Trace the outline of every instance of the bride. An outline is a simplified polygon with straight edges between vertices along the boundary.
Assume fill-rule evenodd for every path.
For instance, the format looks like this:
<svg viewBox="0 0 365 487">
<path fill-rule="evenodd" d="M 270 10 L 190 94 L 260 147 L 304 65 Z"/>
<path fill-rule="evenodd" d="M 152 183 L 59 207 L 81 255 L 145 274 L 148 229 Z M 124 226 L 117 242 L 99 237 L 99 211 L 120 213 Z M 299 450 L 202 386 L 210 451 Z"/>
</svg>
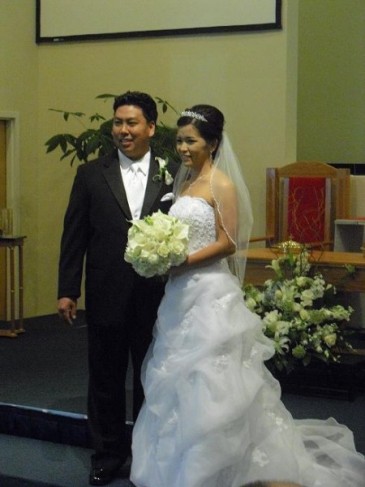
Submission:
<svg viewBox="0 0 365 487">
<path fill-rule="evenodd" d="M 248 482 L 276 480 L 301 483 L 307 487 L 359 487 L 364 485 L 365 458 L 355 450 L 352 432 L 332 418 L 326 421 L 314 420 L 294 420 L 280 400 L 280 387 L 263 363 L 274 354 L 272 343 L 263 333 L 259 317 L 248 310 L 244 303 L 241 290 L 245 264 L 245 252 L 252 224 L 250 200 L 237 160 L 223 131 L 224 116 L 217 108 L 207 105 L 197 105 L 182 113 L 178 121 L 177 148 L 183 164 L 175 183 L 175 202 L 169 213 L 189 224 L 189 255 L 185 263 L 171 271 L 154 330 L 154 340 L 146 357 L 142 377 L 146 399 L 133 430 L 131 481 L 138 487 L 239 487 Z"/>
</svg>

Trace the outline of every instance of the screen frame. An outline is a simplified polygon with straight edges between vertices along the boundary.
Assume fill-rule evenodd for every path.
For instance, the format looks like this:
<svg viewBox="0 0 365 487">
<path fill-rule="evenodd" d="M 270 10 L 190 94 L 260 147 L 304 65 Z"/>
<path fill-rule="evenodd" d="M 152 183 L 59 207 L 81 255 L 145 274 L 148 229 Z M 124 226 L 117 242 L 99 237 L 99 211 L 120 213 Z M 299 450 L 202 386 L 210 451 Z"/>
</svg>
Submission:
<svg viewBox="0 0 365 487">
<path fill-rule="evenodd" d="M 178 29 L 167 28 L 151 30 L 148 25 L 142 30 L 124 31 L 108 33 L 104 32 L 98 32 L 76 35 L 63 35 L 61 31 L 52 35 L 44 35 L 42 23 L 42 1 L 48 0 L 36 0 L 36 44 L 49 43 L 56 43 L 115 39 L 139 38 L 172 36 L 195 35 L 254 31 L 277 30 L 282 29 L 282 0 L 272 0 L 275 14 L 272 19 L 261 22 L 247 24 L 243 19 L 241 24 L 214 26 L 190 27 L 186 26 Z M 65 22 L 67 22 L 67 15 L 65 15 Z M 157 17 L 159 12 L 154 12 Z M 136 15 L 138 15 L 138 9 L 136 9 Z M 258 0 L 252 0 L 254 3 Z"/>
</svg>

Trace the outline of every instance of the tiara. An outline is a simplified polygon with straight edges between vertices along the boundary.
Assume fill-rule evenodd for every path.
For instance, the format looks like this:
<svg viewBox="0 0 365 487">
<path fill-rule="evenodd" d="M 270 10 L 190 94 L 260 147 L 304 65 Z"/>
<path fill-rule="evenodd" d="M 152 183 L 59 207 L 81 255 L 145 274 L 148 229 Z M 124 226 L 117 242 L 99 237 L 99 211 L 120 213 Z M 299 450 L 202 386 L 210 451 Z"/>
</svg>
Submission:
<svg viewBox="0 0 365 487">
<path fill-rule="evenodd" d="M 194 118 L 201 121 L 208 122 L 208 121 L 205 116 L 202 115 L 196 112 L 189 110 L 181 112 L 181 116 L 189 117 Z"/>
</svg>

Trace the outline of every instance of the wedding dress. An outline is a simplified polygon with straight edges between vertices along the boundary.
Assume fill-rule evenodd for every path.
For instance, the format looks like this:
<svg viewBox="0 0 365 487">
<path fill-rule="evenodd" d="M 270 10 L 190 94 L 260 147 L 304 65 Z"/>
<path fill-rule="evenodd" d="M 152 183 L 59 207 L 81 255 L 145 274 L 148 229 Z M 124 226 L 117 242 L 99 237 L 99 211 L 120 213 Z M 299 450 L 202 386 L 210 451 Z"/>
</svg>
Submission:
<svg viewBox="0 0 365 487">
<path fill-rule="evenodd" d="M 154 339 L 145 361 L 143 377 L 146 400 L 134 428 L 131 480 L 138 487 L 239 487 L 254 480 L 289 480 L 310 487 L 359 487 L 365 485 L 365 458 L 355 450 L 351 431 L 334 420 L 294 420 L 280 400 L 280 386 L 264 366 L 264 362 L 274 354 L 271 341 L 263 335 L 259 318 L 246 308 L 238 281 L 229 271 L 226 261 L 222 260 L 170 277 L 159 310 L 154 332 Z M 171 208 L 170 213 L 189 224 L 189 251 L 193 252 L 216 240 L 214 209 L 203 199 L 183 195 Z"/>
</svg>

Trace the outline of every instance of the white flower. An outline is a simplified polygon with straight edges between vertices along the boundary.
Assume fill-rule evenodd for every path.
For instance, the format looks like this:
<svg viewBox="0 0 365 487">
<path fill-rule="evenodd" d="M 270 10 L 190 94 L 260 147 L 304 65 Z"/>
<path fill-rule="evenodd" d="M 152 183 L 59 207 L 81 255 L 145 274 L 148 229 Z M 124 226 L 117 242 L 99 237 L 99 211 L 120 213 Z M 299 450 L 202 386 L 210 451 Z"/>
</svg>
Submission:
<svg viewBox="0 0 365 487">
<path fill-rule="evenodd" d="M 337 305 L 332 308 L 332 310 L 333 318 L 337 320 L 344 320 L 349 321 L 351 313 L 353 312 L 353 310 L 350 306 L 348 309 L 343 308 L 341 305 Z"/>
<path fill-rule="evenodd" d="M 298 287 L 302 287 L 306 285 L 307 281 L 307 277 L 303 276 L 299 276 L 295 278 L 297 279 L 295 280 L 298 286 Z"/>
<path fill-rule="evenodd" d="M 337 337 L 336 333 L 332 333 L 325 336 L 324 335 L 324 340 L 326 344 L 328 347 L 332 347 L 336 344 L 337 338 Z"/>
<path fill-rule="evenodd" d="M 279 355 L 285 355 L 290 349 L 290 341 L 288 337 L 278 337 L 274 339 L 274 344 L 275 352 Z"/>
<path fill-rule="evenodd" d="M 290 323 L 286 321 L 278 321 L 276 324 L 276 331 L 275 335 L 279 336 L 280 335 L 287 335 L 289 331 L 290 327 Z"/>
<path fill-rule="evenodd" d="M 164 180 L 165 185 L 171 185 L 173 182 L 173 178 L 169 171 L 167 169 L 168 161 L 163 159 L 159 157 L 155 157 L 155 160 L 158 162 L 159 166 L 159 172 L 154 176 L 153 180 L 156 181 L 160 181 Z"/>
<path fill-rule="evenodd" d="M 270 327 L 271 326 L 279 321 L 280 317 L 279 318 L 279 313 L 277 309 L 274 310 L 265 314 L 265 316 L 263 319 L 264 324 Z"/>
<path fill-rule="evenodd" d="M 128 232 L 128 243 L 125 252 L 124 257 L 127 262 L 131 263 L 135 271 L 140 275 L 144 277 L 149 277 L 166 274 L 169 270 L 171 266 L 176 266 L 185 261 L 188 251 L 188 225 L 171 216 L 169 216 L 159 211 L 141 220 L 134 220 Z"/>
<path fill-rule="evenodd" d="M 252 311 L 254 311 L 255 308 L 257 304 L 255 300 L 251 297 L 248 297 L 245 302 L 248 309 Z"/>
<path fill-rule="evenodd" d="M 311 307 L 313 304 L 314 295 L 312 290 L 310 289 L 306 289 L 301 293 L 301 297 L 302 305 L 305 306 Z"/>
<path fill-rule="evenodd" d="M 262 318 L 262 324 L 265 335 L 272 340 L 275 352 L 272 362 L 280 370 L 285 368 L 292 369 L 295 363 L 302 362 L 305 366 L 309 363 L 312 357 L 318 357 L 328 362 L 338 362 L 337 348 L 352 349 L 351 345 L 345 340 L 345 333 L 341 327 L 341 323 L 349 320 L 353 311 L 351 307 L 346 308 L 340 305 L 332 306 L 326 306 L 326 297 L 336 294 L 334 286 L 326 283 L 322 275 L 318 273 L 310 275 L 309 253 L 303 250 L 300 254 L 285 254 L 272 261 L 270 267 L 275 273 L 275 277 L 264 282 L 262 289 L 258 289 L 251 284 L 246 284 L 244 290 L 244 297 L 247 307 Z"/>
<path fill-rule="evenodd" d="M 276 258 L 274 261 L 273 259 L 270 266 L 266 266 L 273 269 L 275 273 L 278 273 L 280 270 L 280 264 Z"/>
<path fill-rule="evenodd" d="M 160 201 L 163 202 L 168 201 L 172 201 L 174 198 L 174 194 L 173 192 L 169 192 L 169 193 L 164 194 Z"/>
</svg>

